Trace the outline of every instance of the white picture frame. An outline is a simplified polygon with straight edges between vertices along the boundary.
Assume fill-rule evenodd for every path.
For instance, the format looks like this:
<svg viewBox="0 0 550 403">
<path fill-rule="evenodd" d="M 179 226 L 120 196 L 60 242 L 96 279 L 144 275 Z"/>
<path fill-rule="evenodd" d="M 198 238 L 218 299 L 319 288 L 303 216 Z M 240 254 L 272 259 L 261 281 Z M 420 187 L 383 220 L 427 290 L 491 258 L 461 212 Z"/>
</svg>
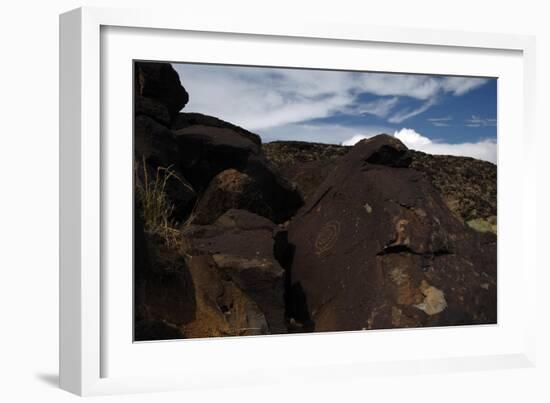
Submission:
<svg viewBox="0 0 550 403">
<path fill-rule="evenodd" d="M 536 234 L 535 175 L 533 164 L 526 163 L 514 171 L 507 169 L 508 154 L 514 152 L 523 161 L 529 162 L 534 150 L 535 41 L 529 36 L 376 27 L 304 20 L 298 25 L 235 18 L 209 19 L 158 11 L 81 8 L 60 16 L 60 384 L 63 389 L 81 395 L 145 392 L 217 386 L 300 381 L 307 379 L 326 380 L 369 375 L 528 367 L 535 364 L 535 319 L 525 315 L 522 321 L 508 325 L 502 306 L 522 312 L 535 312 L 536 270 L 535 253 L 523 253 L 528 247 L 526 234 Z M 503 92 L 517 95 L 514 105 L 499 101 L 499 115 L 519 105 L 521 111 L 499 123 L 499 326 L 388 331 L 257 337 L 133 344 L 116 324 L 124 324 L 130 301 L 117 305 L 109 295 L 114 289 L 127 294 L 132 284 L 124 284 L 126 277 L 113 277 L 107 272 L 109 251 L 105 230 L 114 216 L 105 214 L 113 197 L 108 182 L 122 174 L 109 161 L 113 154 L 122 149 L 126 158 L 132 154 L 127 142 L 112 142 L 112 125 L 122 124 L 121 129 L 127 135 L 132 105 L 124 101 L 131 97 L 127 80 L 106 80 L 105 68 L 116 71 L 118 65 L 102 59 L 114 57 L 112 50 L 116 49 L 123 65 L 131 59 L 147 59 L 147 53 L 132 54 L 135 50 L 122 40 L 142 32 L 142 48 L 151 48 L 156 41 L 175 44 L 189 32 L 195 40 L 212 36 L 211 47 L 235 37 L 240 41 L 248 38 L 261 45 L 266 41 L 291 52 L 290 41 L 308 47 L 314 42 L 333 49 L 352 48 L 362 53 L 362 46 L 374 47 L 382 52 L 391 47 L 397 52 L 425 52 L 429 61 L 434 59 L 434 54 L 447 54 L 445 72 L 451 74 L 483 73 L 502 68 L 506 83 Z M 246 58 L 231 59 L 231 55 L 202 54 L 196 46 L 194 60 L 184 60 L 165 45 L 150 54 L 153 60 L 236 62 L 268 65 L 273 63 L 273 54 L 255 52 Z M 359 346 L 368 338 L 382 355 L 371 358 L 334 349 L 339 345 Z M 417 355 L 402 356 L 406 351 L 398 348 L 385 355 L 384 345 L 404 343 L 439 345 L 431 353 L 421 346 Z M 487 64 L 471 71 L 458 62 L 451 68 L 452 59 L 461 57 L 459 52 L 468 52 L 488 60 Z M 134 371 L 133 355 L 150 367 L 154 356 L 164 361 L 163 371 Z M 401 69 L 436 74 L 443 68 L 412 61 Z M 523 192 L 511 203 L 505 199 L 508 181 L 520 185 Z M 232 357 L 231 377 L 222 362 L 213 367 L 212 360 L 225 355 Z M 111 123 L 109 109 L 113 105 L 120 109 L 122 120 Z M 277 358 L 289 348 L 302 353 L 287 361 Z M 465 341 L 463 347 L 444 349 L 445 339 Z M 504 275 L 513 263 L 521 273 L 519 279 Z M 515 280 L 521 296 L 515 302 L 509 292 Z M 256 363 L 255 357 L 267 353 L 269 365 Z M 507 54 L 499 67 L 489 58 Z M 188 359 L 168 361 L 175 353 L 184 355 Z M 489 339 L 503 340 L 488 351 Z M 116 360 L 130 362 L 127 366 L 115 366 Z M 314 354 L 319 347 L 327 350 L 325 355 Z M 128 233 L 123 220 L 117 226 Z M 124 237 L 126 246 L 131 245 L 131 238 Z M 379 69 L 388 70 L 381 59 Z M 505 245 L 518 245 L 513 252 Z M 511 213 L 515 203 L 517 208 L 515 217 Z M 333 67 L 346 68 L 349 62 Z M 322 62 L 311 59 L 312 66 Z"/>
</svg>

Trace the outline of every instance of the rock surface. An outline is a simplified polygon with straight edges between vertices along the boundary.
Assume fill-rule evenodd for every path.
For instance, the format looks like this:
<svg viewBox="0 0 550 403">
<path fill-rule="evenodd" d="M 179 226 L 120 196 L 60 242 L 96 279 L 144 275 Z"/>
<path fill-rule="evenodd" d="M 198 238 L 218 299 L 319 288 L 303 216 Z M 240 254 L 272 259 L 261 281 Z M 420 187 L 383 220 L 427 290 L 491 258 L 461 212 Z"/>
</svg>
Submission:
<svg viewBox="0 0 550 403">
<path fill-rule="evenodd" d="M 189 99 L 189 95 L 185 89 L 181 84 L 179 76 L 172 66 L 168 63 L 148 62 L 135 62 L 135 92 L 136 96 L 146 97 L 157 101 L 164 105 L 167 109 L 170 117 L 174 117 L 187 103 Z"/>
<path fill-rule="evenodd" d="M 200 192 L 204 191 L 218 174 L 229 169 L 234 169 L 250 177 L 262 198 L 269 203 L 269 209 L 260 208 L 255 211 L 278 223 L 288 220 L 304 202 L 294 187 L 284 179 L 265 157 L 257 143 L 239 132 L 227 127 L 214 127 L 202 125 L 192 125 L 175 131 L 174 134 L 178 145 L 180 166 L 185 176 L 196 190 Z"/>
<path fill-rule="evenodd" d="M 134 133 L 134 156 L 136 168 L 136 179 L 139 179 L 142 186 L 150 185 L 159 187 L 168 173 L 172 173 L 166 182 L 164 188 L 167 197 L 174 207 L 173 216 L 177 221 L 182 222 L 187 217 L 193 206 L 197 195 L 191 184 L 187 180 L 179 167 L 177 143 L 171 131 L 148 116 L 140 115 L 135 118 Z"/>
<path fill-rule="evenodd" d="M 480 224 L 487 228 L 496 229 L 497 202 L 496 189 L 497 170 L 495 165 L 489 162 L 466 157 L 435 155 L 409 150 L 412 161 L 410 167 L 426 174 L 431 183 L 438 189 L 447 205 L 454 213 L 465 221 L 477 220 L 473 225 Z M 338 162 L 340 157 L 348 153 L 352 147 L 346 146 L 289 141 L 277 141 L 261 145 L 267 157 L 281 172 L 289 181 L 294 182 L 305 199 L 310 196 Z"/>
<path fill-rule="evenodd" d="M 184 249 L 189 259 L 189 266 L 194 280 L 198 303 L 198 317 L 208 317 L 212 319 L 185 326 L 185 333 L 204 332 L 205 323 L 209 324 L 207 332 L 212 332 L 216 328 L 228 335 L 261 334 L 286 333 L 284 295 L 284 280 L 285 272 L 276 257 L 284 240 L 279 234 L 280 230 L 269 220 L 244 210 L 230 210 L 218 219 L 214 225 L 202 226 L 191 226 L 183 231 Z"/>
<path fill-rule="evenodd" d="M 164 167 L 173 166 L 177 167 L 178 157 L 178 151 L 176 139 L 172 131 L 167 128 L 150 117 L 143 115 L 139 115 L 135 117 L 134 132 L 134 154 L 136 159 L 144 157 L 151 165 Z"/>
<path fill-rule="evenodd" d="M 179 156 L 177 143 L 173 132 L 168 128 L 173 116 L 184 107 L 188 100 L 188 94 L 181 84 L 177 73 L 170 64 L 160 63 L 136 62 L 135 66 L 134 133 L 134 160 L 136 167 L 136 178 L 144 182 L 148 179 L 149 183 L 156 180 L 159 173 L 164 176 L 168 168 L 173 174 L 171 180 L 166 181 L 166 196 L 174 206 L 174 218 L 181 221 L 187 216 L 191 209 L 196 196 L 195 191 L 185 178 L 179 167 Z"/>
<path fill-rule="evenodd" d="M 357 144 L 342 159 L 292 221 L 289 230 L 289 241 L 296 248 L 291 268 L 292 294 L 306 303 L 308 316 L 296 319 L 313 322 L 315 331 L 369 329 L 399 327 L 491 323 L 496 322 L 496 237 L 482 236 L 468 228 L 448 209 L 437 190 L 421 172 L 407 168 L 411 163 L 410 151 L 393 136 L 381 135 Z"/>
<path fill-rule="evenodd" d="M 183 254 L 176 248 L 167 246 L 158 236 L 146 233 L 138 209 L 136 209 L 135 222 L 135 290 L 136 320 L 159 321 L 164 321 L 176 326 L 185 324 L 193 320 L 196 315 L 196 301 L 192 278 Z"/>
<path fill-rule="evenodd" d="M 135 323 L 134 334 L 134 341 L 152 341 L 169 340 L 185 338 L 184 334 L 175 326 L 162 321 L 146 320 L 142 320 Z"/>
<path fill-rule="evenodd" d="M 198 113 L 185 113 L 181 112 L 175 117 L 172 123 L 171 128 L 175 130 L 183 129 L 192 126 L 199 125 L 217 128 L 228 129 L 246 138 L 254 143 L 258 146 L 261 146 L 261 140 L 259 136 L 240 127 L 229 122 L 224 121 L 215 117 L 210 116 Z"/>
<path fill-rule="evenodd" d="M 249 159 L 260 155 L 260 147 L 249 139 L 228 128 L 213 127 L 202 125 L 195 125 L 174 131 L 180 155 L 179 160 L 185 173 L 193 185 L 200 189 L 205 187 L 213 177 L 224 170 L 232 168 L 242 171 L 246 169 Z"/>
<path fill-rule="evenodd" d="M 147 116 L 155 120 L 162 125 L 166 126 L 170 125 L 171 117 L 167 107 L 160 102 L 154 99 L 137 95 L 135 97 L 135 108 L 134 113 L 138 116 L 142 115 Z"/>
<path fill-rule="evenodd" d="M 243 210 L 230 210 L 212 225 L 202 226 L 190 226 L 182 232 L 182 243 L 175 247 L 168 247 L 157 238 L 144 232 L 141 218 L 136 214 L 135 242 L 136 258 L 135 274 L 136 282 L 136 340 L 146 340 L 148 336 L 160 339 L 176 338 L 177 332 L 183 337 L 194 337 L 233 336 L 286 333 L 284 293 L 285 272 L 276 258 L 283 255 L 286 244 L 283 232 L 269 220 Z"/>
<path fill-rule="evenodd" d="M 420 152 L 414 152 L 411 167 L 427 174 L 434 186 L 440 191 L 447 206 L 473 228 L 482 232 L 492 232 L 496 234 L 497 196 L 497 170 L 495 164 L 466 157 L 431 155 Z"/>
<path fill-rule="evenodd" d="M 213 178 L 195 208 L 191 217 L 190 224 L 211 224 L 227 211 L 231 209 L 243 209 L 267 217 L 271 217 L 272 213 L 270 201 L 265 199 L 261 187 L 251 176 L 233 169 L 223 171 Z"/>
<path fill-rule="evenodd" d="M 341 156 L 347 153 L 348 147 L 315 143 L 302 142 L 296 141 L 279 141 L 263 145 L 263 149 L 268 159 L 280 170 L 281 174 L 291 182 L 296 184 L 298 190 L 304 201 L 307 201 L 330 172 Z"/>
</svg>

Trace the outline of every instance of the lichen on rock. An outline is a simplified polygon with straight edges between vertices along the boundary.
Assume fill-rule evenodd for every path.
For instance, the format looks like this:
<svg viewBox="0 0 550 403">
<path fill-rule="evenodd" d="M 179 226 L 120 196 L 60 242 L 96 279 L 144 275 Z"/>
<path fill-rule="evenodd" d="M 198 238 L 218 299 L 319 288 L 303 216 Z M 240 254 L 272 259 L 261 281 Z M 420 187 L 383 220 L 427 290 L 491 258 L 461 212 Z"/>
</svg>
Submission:
<svg viewBox="0 0 550 403">
<path fill-rule="evenodd" d="M 423 280 L 420 286 L 421 291 L 425 297 L 421 303 L 413 305 L 417 308 L 424 311 L 429 315 L 434 315 L 439 313 L 446 309 L 447 305 L 443 291 L 440 290 L 430 285 L 424 280 Z"/>
</svg>

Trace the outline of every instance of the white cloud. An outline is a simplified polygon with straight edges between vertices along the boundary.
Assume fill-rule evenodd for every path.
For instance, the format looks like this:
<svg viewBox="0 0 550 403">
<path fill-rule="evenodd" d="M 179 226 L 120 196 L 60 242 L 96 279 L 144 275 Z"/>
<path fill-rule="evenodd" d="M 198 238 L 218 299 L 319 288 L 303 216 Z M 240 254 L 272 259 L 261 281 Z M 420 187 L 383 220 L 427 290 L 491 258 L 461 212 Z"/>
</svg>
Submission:
<svg viewBox="0 0 550 403">
<path fill-rule="evenodd" d="M 445 116 L 447 117 L 430 118 L 426 119 L 434 126 L 439 127 L 449 127 L 452 120 L 452 116 Z"/>
<path fill-rule="evenodd" d="M 391 95 L 406 96 L 422 100 L 426 100 L 434 96 L 442 89 L 441 79 L 431 76 L 404 74 L 376 73 L 365 73 L 360 77 L 361 88 L 365 91 L 376 95 L 387 96 Z"/>
<path fill-rule="evenodd" d="M 458 96 L 462 95 L 468 92 L 485 84 L 489 79 L 470 77 L 447 77 L 442 80 L 442 88 L 447 92 L 451 92 L 453 95 Z"/>
<path fill-rule="evenodd" d="M 373 136 L 368 136 L 360 134 L 357 134 L 342 142 L 341 145 L 346 146 L 352 146 L 364 139 L 366 139 L 371 137 Z"/>
<path fill-rule="evenodd" d="M 364 114 L 369 114 L 383 118 L 385 118 L 390 112 L 399 102 L 399 98 L 394 96 L 390 98 L 382 98 L 369 102 L 365 104 L 361 104 L 356 108 L 351 108 L 347 111 Z"/>
<path fill-rule="evenodd" d="M 401 123 L 406 120 L 412 117 L 425 112 L 432 106 L 436 103 L 436 99 L 430 99 L 417 108 L 413 109 L 405 109 L 396 113 L 388 119 L 388 122 L 393 123 Z"/>
<path fill-rule="evenodd" d="M 437 98 L 442 94 L 462 95 L 488 81 L 483 79 L 455 77 L 442 77 L 422 75 L 379 73 L 370 73 L 230 66 L 185 64 L 173 64 L 190 96 L 186 111 L 203 113 L 215 116 L 254 131 L 330 116 L 338 112 L 361 114 L 370 114 L 383 118 L 388 118 L 389 123 L 399 123 L 427 110 L 436 103 Z M 408 97 L 424 102 L 418 107 L 394 112 L 401 97 Z M 392 98 L 377 100 L 356 107 L 357 96 L 363 93 Z"/>
<path fill-rule="evenodd" d="M 435 141 L 424 136 L 412 129 L 408 128 L 402 128 L 401 130 L 395 131 L 393 135 L 400 140 L 409 148 L 415 150 L 437 155 L 444 155 L 465 156 L 488 161 L 494 163 L 497 161 L 497 145 L 496 140 L 488 139 L 473 143 L 460 143 L 454 144 Z M 372 137 L 372 135 L 355 135 L 342 142 L 343 145 L 353 145 L 363 139 Z"/>
<path fill-rule="evenodd" d="M 394 136 L 404 143 L 407 147 L 411 148 L 418 147 L 423 147 L 432 143 L 432 141 L 428 138 L 423 136 L 418 133 L 413 129 L 405 128 L 395 132 Z"/>
<path fill-rule="evenodd" d="M 470 119 L 465 120 L 466 124 L 464 124 L 468 127 L 481 127 L 496 126 L 497 122 L 497 120 L 493 118 L 483 118 L 479 116 L 475 115 L 472 115 Z"/>
<path fill-rule="evenodd" d="M 350 92 L 350 83 L 346 76 L 351 73 L 335 72 L 329 75 L 319 71 L 270 69 L 264 68 L 249 68 L 225 66 L 189 65 L 177 64 L 173 65 L 180 75 L 182 83 L 190 94 L 190 100 L 185 110 L 212 115 L 239 125 L 254 131 L 328 116 L 353 102 L 354 97 Z"/>
<path fill-rule="evenodd" d="M 399 139 L 409 148 L 431 154 L 442 155 L 466 156 L 484 160 L 496 163 L 497 155 L 497 147 L 496 140 L 484 140 L 474 143 L 460 143 L 454 144 L 434 141 L 418 133 L 414 129 L 404 128 L 395 132 L 394 136 Z"/>
</svg>

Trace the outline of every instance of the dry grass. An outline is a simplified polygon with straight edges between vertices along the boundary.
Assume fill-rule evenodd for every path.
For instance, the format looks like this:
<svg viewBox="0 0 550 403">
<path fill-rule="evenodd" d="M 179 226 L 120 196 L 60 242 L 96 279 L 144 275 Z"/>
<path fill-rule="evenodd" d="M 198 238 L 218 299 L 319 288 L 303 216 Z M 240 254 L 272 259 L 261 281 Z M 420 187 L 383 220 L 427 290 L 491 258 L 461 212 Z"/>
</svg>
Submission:
<svg viewBox="0 0 550 403">
<path fill-rule="evenodd" d="M 150 175 L 143 157 L 141 163 L 136 161 L 134 165 L 135 177 L 135 195 L 139 200 L 142 207 L 142 213 L 146 232 L 160 236 L 165 241 L 168 246 L 177 246 L 179 242 L 179 238 L 180 232 L 177 228 L 177 224 L 172 217 L 174 206 L 166 194 L 166 187 L 168 182 L 172 180 L 181 180 L 175 173 L 171 166 L 165 167 L 158 167 L 153 175 Z"/>
</svg>

